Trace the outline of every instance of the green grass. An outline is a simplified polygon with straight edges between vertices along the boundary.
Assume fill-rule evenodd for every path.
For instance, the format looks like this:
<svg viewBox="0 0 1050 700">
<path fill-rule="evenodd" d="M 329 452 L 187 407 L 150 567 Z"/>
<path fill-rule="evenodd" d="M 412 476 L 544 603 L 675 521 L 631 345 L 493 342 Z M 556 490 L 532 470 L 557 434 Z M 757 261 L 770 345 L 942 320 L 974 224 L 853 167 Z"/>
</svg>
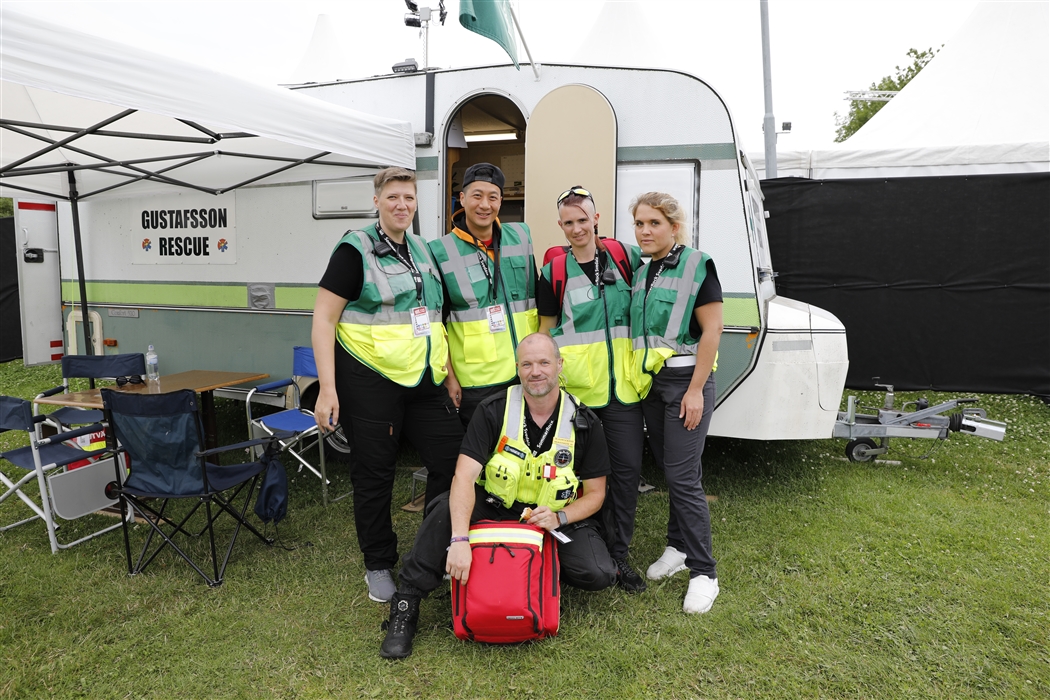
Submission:
<svg viewBox="0 0 1050 700">
<path fill-rule="evenodd" d="M 616 589 L 595 594 L 565 589 L 559 637 L 532 644 L 502 647 L 460 642 L 451 634 L 447 588 L 424 602 L 415 652 L 408 661 L 391 663 L 377 657 L 385 608 L 367 599 L 349 499 L 323 508 L 317 478 L 290 470 L 291 504 L 279 535 L 292 552 L 241 538 L 221 588 L 211 590 L 187 567 L 165 556 L 145 575 L 127 578 L 119 533 L 51 556 L 42 525 L 30 524 L 0 535 L 0 697 L 121 697 L 702 698 L 1046 698 L 1050 691 L 1050 407 L 1029 396 L 982 396 L 979 405 L 1011 426 L 1003 443 L 956 435 L 922 460 L 932 441 L 896 441 L 889 456 L 901 465 L 841 462 L 844 441 L 769 443 L 711 438 L 705 456 L 705 487 L 718 497 L 711 510 L 722 593 L 709 615 L 685 616 L 680 609 L 688 580 L 681 574 L 632 597 Z M 641 498 L 631 561 L 642 570 L 663 551 L 667 496 L 660 490 Z M 57 368 L 24 369 L 18 361 L 0 365 L 0 393 L 28 397 L 58 382 Z M 243 405 L 219 400 L 221 441 L 243 438 Z M 407 503 L 416 457 L 406 448 L 396 484 L 395 504 Z M 405 552 L 421 516 L 396 510 L 395 523 Z M 91 516 L 64 525 L 65 537 L 104 520 Z M 346 465 L 334 465 L 336 494 L 347 488 Z M 18 435 L 0 434 L 0 450 L 18 445 Z M 645 477 L 662 489 L 664 482 L 648 461 Z M 25 507 L 6 501 L 0 508 L 3 519 Z M 882 400 L 867 393 L 860 403 L 876 405 Z"/>
</svg>

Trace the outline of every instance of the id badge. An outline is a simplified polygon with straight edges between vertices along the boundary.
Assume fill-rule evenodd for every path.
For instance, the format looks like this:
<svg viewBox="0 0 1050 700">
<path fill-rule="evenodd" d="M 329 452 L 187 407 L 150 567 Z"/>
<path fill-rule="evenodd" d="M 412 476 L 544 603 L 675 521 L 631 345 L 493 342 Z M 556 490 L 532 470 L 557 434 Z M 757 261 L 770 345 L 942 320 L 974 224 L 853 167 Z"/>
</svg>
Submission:
<svg viewBox="0 0 1050 700">
<path fill-rule="evenodd" d="M 431 329 L 427 307 L 416 307 L 411 310 L 412 318 L 412 322 L 414 337 L 421 337 L 431 335 Z"/>
<path fill-rule="evenodd" d="M 507 328 L 506 316 L 502 305 L 498 304 L 487 308 L 488 319 L 489 323 L 489 329 L 491 333 L 505 332 Z"/>
</svg>

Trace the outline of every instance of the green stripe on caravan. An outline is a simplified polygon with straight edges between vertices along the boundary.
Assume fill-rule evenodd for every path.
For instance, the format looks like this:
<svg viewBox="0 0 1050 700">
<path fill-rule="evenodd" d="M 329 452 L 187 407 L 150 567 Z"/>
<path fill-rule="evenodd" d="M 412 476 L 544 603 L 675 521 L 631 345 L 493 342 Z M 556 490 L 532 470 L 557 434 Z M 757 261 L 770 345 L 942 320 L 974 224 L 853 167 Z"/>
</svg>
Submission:
<svg viewBox="0 0 1050 700">
<path fill-rule="evenodd" d="M 723 322 L 725 326 L 760 327 L 760 315 L 756 296 L 752 294 L 736 294 L 723 292 Z"/>
<path fill-rule="evenodd" d="M 142 282 L 96 281 L 86 283 L 88 302 L 93 305 L 115 304 L 137 306 L 179 306 L 199 308 L 248 308 L 247 285 L 242 283 L 176 282 L 146 283 Z M 275 310 L 312 311 L 317 292 L 316 285 L 277 286 L 275 293 Z M 62 299 L 75 302 L 80 300 L 78 283 L 65 279 L 62 283 Z"/>
</svg>

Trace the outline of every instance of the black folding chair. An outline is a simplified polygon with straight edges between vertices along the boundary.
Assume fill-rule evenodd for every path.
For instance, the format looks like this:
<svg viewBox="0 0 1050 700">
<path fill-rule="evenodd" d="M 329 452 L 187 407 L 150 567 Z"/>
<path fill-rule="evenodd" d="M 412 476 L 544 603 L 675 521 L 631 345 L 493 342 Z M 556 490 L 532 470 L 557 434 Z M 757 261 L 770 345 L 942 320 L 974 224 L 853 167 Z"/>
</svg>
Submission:
<svg viewBox="0 0 1050 700">
<path fill-rule="evenodd" d="M 242 525 L 268 546 L 274 543 L 244 518 L 258 481 L 274 451 L 271 439 L 266 438 L 205 450 L 197 396 L 190 390 L 161 394 L 137 394 L 101 389 L 104 408 L 113 437 L 121 444 L 119 450 L 130 456 L 131 472 L 122 487 L 115 481 L 109 485 L 110 495 L 119 498 L 123 518 L 125 545 L 129 575 L 136 575 L 146 569 L 159 553 L 169 546 L 212 587 L 220 585 Z M 208 534 L 212 576 L 205 572 L 175 540 L 177 536 L 195 538 Z M 268 445 L 261 461 L 230 465 L 220 465 L 209 460 L 224 452 L 243 450 L 263 444 Z M 137 559 L 133 562 L 126 511 L 128 507 L 149 525 L 149 532 Z M 233 517 L 236 524 L 221 562 L 216 552 L 216 521 L 224 512 Z M 167 514 L 169 502 L 179 499 L 197 499 L 191 510 L 177 521 Z M 198 532 L 190 532 L 187 525 L 203 503 L 206 521 Z M 243 502 L 238 509 L 233 503 L 244 491 Z"/>
<path fill-rule="evenodd" d="M 134 382 L 143 382 L 146 371 L 144 356 L 141 352 L 111 355 L 66 355 L 61 360 L 63 383 L 38 395 L 38 399 L 69 391 L 69 378 L 101 379 L 112 378 Z M 70 427 L 102 422 L 103 412 L 97 409 L 84 409 L 72 407 L 61 407 L 46 415 L 46 421 L 59 431 L 67 431 Z M 38 412 L 34 401 L 34 413 Z"/>
</svg>

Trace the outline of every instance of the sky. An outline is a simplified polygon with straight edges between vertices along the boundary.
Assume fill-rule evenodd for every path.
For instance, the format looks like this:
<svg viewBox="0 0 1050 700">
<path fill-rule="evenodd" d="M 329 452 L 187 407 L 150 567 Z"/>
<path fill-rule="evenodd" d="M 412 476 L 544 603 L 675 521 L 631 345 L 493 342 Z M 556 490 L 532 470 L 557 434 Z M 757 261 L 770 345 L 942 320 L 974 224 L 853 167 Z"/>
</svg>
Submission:
<svg viewBox="0 0 1050 700">
<path fill-rule="evenodd" d="M 405 5 L 402 0 L 301 0 L 296 2 L 231 0 L 154 0 L 120 1 L 0 0 L 0 10 L 11 8 L 85 31 L 198 63 L 259 83 L 284 84 L 305 80 L 297 70 L 307 52 L 320 14 L 338 39 L 331 73 L 314 79 L 356 78 L 389 73 L 393 64 L 412 56 L 422 65 L 423 45 L 420 30 L 404 26 Z M 668 67 L 692 73 L 714 87 L 729 106 L 746 150 L 761 151 L 764 108 L 760 0 L 514 0 L 525 39 L 535 61 Z M 835 132 L 835 114 L 849 111 L 843 92 L 864 89 L 908 62 L 909 48 L 926 49 L 947 43 L 977 5 L 977 0 L 768 0 L 774 112 L 776 124 L 792 121 L 792 133 L 778 135 L 779 150 L 803 150 L 831 145 Z M 445 0 L 450 14 L 444 26 L 434 22 L 429 33 L 429 66 L 459 67 L 508 62 L 506 54 L 493 42 L 462 29 L 457 20 L 458 0 Z M 438 0 L 419 0 L 419 5 L 437 6 Z M 662 107 L 674 110 L 673 100 Z"/>
</svg>

